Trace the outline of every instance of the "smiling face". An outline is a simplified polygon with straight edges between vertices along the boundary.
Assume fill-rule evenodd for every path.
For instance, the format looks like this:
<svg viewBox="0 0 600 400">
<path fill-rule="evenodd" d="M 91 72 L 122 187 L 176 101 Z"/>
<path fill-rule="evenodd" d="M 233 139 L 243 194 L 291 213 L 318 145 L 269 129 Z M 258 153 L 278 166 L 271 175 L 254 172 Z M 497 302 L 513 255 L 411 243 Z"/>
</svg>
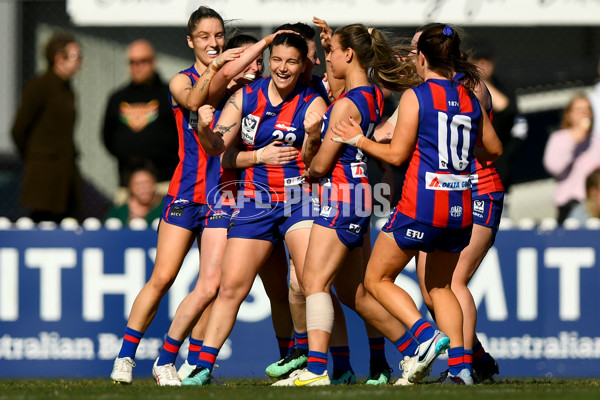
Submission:
<svg viewBox="0 0 600 400">
<path fill-rule="evenodd" d="M 221 52 L 225 43 L 225 35 L 224 28 L 220 20 L 216 18 L 203 18 L 196 26 L 191 37 L 187 36 L 188 46 L 193 49 L 196 57 L 203 65 L 208 66 Z"/>
<path fill-rule="evenodd" d="M 242 71 L 232 79 L 229 88 L 236 88 L 246 84 L 250 82 L 254 81 L 262 76 L 263 68 L 263 54 L 261 53 L 257 58 Z M 240 46 L 245 49 L 253 45 L 250 43 Z"/>
<path fill-rule="evenodd" d="M 294 88 L 305 67 L 300 50 L 297 49 L 291 46 L 282 45 L 273 46 L 269 62 L 272 80 L 278 90 L 282 91 L 291 92 Z"/>
</svg>

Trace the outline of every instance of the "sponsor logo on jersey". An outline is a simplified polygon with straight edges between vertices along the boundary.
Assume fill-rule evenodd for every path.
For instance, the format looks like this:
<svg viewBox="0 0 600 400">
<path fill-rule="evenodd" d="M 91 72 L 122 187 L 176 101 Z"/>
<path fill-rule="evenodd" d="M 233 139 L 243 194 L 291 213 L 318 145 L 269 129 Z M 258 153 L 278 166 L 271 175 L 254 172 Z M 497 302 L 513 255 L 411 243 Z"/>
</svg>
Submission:
<svg viewBox="0 0 600 400">
<path fill-rule="evenodd" d="M 430 172 L 426 172 L 425 180 L 426 182 L 426 188 L 430 190 L 457 191 L 463 191 L 471 188 L 471 184 L 470 175 L 437 174 Z"/>
<path fill-rule="evenodd" d="M 319 182 L 320 182 L 321 187 L 331 187 L 331 178 L 320 178 Z"/>
<path fill-rule="evenodd" d="M 351 165 L 352 177 L 357 178 L 359 178 L 366 177 L 367 165 L 366 163 L 362 162 L 359 162 L 355 163 L 351 163 Z"/>
<path fill-rule="evenodd" d="M 450 210 L 450 215 L 453 217 L 457 218 L 462 216 L 463 212 L 463 208 L 460 206 L 452 206 Z"/>
<path fill-rule="evenodd" d="M 190 111 L 189 114 L 189 118 L 188 122 L 189 128 L 197 131 L 198 125 L 198 113 L 194 111 Z"/>
<path fill-rule="evenodd" d="M 278 128 L 284 130 L 288 132 L 293 132 L 297 130 L 298 129 L 290 126 L 286 126 L 285 124 L 281 123 L 275 125 L 275 128 Z"/>
<path fill-rule="evenodd" d="M 175 204 L 188 204 L 190 200 L 179 198 L 177 199 L 172 203 Z"/>
<path fill-rule="evenodd" d="M 285 178 L 284 181 L 284 186 L 295 186 L 303 184 L 305 180 L 302 176 L 296 176 L 298 177 Z"/>
<path fill-rule="evenodd" d="M 242 140 L 248 145 L 254 145 L 255 141 L 256 133 L 259 125 L 260 119 L 259 117 L 251 114 L 248 114 L 242 121 L 242 127 L 241 132 Z"/>
</svg>

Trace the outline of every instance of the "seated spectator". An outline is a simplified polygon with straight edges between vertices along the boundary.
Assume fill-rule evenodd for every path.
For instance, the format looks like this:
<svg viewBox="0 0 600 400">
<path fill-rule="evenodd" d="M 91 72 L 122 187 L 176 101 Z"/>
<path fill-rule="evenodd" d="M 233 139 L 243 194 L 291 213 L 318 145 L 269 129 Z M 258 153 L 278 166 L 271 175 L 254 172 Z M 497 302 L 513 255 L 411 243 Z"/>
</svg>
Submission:
<svg viewBox="0 0 600 400">
<path fill-rule="evenodd" d="M 577 205 L 571 212 L 568 217 L 578 219 L 581 223 L 585 223 L 588 218 L 600 218 L 600 168 L 597 168 L 587 176 L 585 184 L 587 197 L 585 202 Z"/>
<path fill-rule="evenodd" d="M 544 167 L 557 181 L 557 186 L 553 197 L 553 201 L 558 210 L 557 223 L 562 224 L 573 208 L 586 200 L 585 185 L 586 178 L 592 171 L 600 166 L 600 135 L 590 135 L 593 117 L 590 101 L 585 95 L 579 94 L 569 102 L 564 112 L 561 129 L 551 134 L 546 145 L 543 160 Z"/>
<path fill-rule="evenodd" d="M 156 174 L 153 167 L 147 164 L 134 167 L 130 172 L 128 182 L 128 187 L 129 193 L 125 204 L 112 208 L 107 214 L 105 219 L 112 218 L 120 219 L 124 225 L 128 224 L 133 218 L 143 218 L 150 224 L 156 219 L 160 217 L 162 206 L 162 196 L 157 191 L 157 181 Z"/>
</svg>

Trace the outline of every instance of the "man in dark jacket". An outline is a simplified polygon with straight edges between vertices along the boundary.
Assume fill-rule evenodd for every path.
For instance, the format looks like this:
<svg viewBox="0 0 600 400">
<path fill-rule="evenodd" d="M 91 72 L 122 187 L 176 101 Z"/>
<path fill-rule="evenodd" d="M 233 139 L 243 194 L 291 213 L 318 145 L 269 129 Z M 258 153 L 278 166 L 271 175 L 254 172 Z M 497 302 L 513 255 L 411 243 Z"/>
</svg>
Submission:
<svg viewBox="0 0 600 400">
<path fill-rule="evenodd" d="M 151 162 L 155 167 L 159 184 L 158 190 L 164 194 L 173 173 L 178 163 L 178 137 L 174 118 L 168 95 L 168 85 L 163 82 L 155 70 L 154 49 L 148 41 L 141 39 L 130 43 L 127 52 L 131 81 L 124 87 L 117 90 L 109 99 L 104 119 L 103 140 L 107 150 L 117 158 L 119 170 L 119 184 L 121 188 L 114 199 L 119 204 L 123 199 L 120 195 L 125 194 L 127 185 L 126 177 L 131 173 L 130 169 L 141 162 Z"/>
<path fill-rule="evenodd" d="M 17 149 L 24 162 L 24 175 L 21 198 L 21 204 L 31 210 L 31 217 L 35 222 L 44 221 L 58 222 L 68 216 L 77 217 L 81 209 L 82 187 L 80 175 L 76 162 L 76 151 L 74 141 L 74 124 L 76 115 L 74 94 L 69 81 L 78 71 L 82 62 L 81 48 L 72 35 L 64 33 L 57 33 L 51 38 L 45 48 L 45 56 L 49 67 L 44 74 L 34 77 L 25 87 L 12 129 L 12 136 Z"/>
</svg>

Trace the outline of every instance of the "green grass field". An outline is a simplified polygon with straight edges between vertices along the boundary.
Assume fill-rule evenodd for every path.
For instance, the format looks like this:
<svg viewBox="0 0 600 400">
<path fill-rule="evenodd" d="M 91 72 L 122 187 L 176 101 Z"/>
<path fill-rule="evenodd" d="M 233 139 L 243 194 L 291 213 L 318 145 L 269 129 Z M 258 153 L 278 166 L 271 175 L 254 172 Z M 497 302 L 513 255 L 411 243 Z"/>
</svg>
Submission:
<svg viewBox="0 0 600 400">
<path fill-rule="evenodd" d="M 104 399 L 122 399 L 171 400 L 210 399 L 227 400 L 264 399 L 281 400 L 328 399 L 411 400 L 416 399 L 455 400 L 530 400 L 541 399 L 548 400 L 557 399 L 596 400 L 600 399 L 600 379 L 502 379 L 493 384 L 476 385 L 472 387 L 448 386 L 429 384 L 407 387 L 397 387 L 393 386 L 377 387 L 358 385 L 342 387 L 338 386 L 331 386 L 323 388 L 300 388 L 270 387 L 271 380 L 227 380 L 221 383 L 202 387 L 158 387 L 152 379 L 136 380 L 132 385 L 116 385 L 107 380 L 0 380 L 0 399 Z"/>
</svg>

